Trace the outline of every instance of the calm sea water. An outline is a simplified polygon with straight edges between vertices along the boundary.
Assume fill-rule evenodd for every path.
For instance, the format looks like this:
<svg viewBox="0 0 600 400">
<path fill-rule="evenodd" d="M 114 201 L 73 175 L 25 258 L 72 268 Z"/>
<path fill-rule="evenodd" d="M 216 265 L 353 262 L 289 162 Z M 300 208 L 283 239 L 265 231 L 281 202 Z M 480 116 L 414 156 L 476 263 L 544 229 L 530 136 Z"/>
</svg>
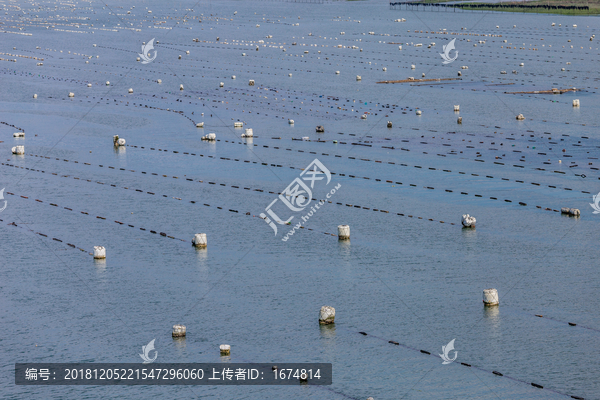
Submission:
<svg viewBox="0 0 600 400">
<path fill-rule="evenodd" d="M 25 129 L 25 138 L 12 138 L 15 128 L 0 124 L 1 181 L 7 206 L 1 213 L 0 345 L 3 398 L 107 398 L 188 397 L 246 399 L 266 398 L 485 399 L 600 398 L 598 349 L 600 345 L 598 216 L 589 205 L 598 190 L 599 125 L 598 76 L 597 17 L 390 10 L 383 1 L 337 2 L 320 5 L 249 1 L 201 1 L 191 6 L 150 2 L 97 4 L 11 3 L 2 8 L 0 57 L 18 62 L 0 61 L 0 121 Z M 180 386 L 100 387 L 35 387 L 14 385 L 15 362 L 140 362 L 138 352 L 154 338 L 159 362 L 332 362 L 335 382 L 329 387 L 195 387 Z M 281 240 L 294 226 L 278 225 L 278 235 L 258 216 L 316 157 L 333 173 L 331 183 L 316 182 L 313 197 L 321 199 L 336 184 L 338 191 L 288 241 Z M 156 60 L 145 65 L 135 61 L 143 44 L 155 37 Z M 336 307 L 336 325 L 319 327 L 317 314 L 323 305 Z M 481 298 L 483 288 L 498 288 L 500 307 L 483 308 Z M 554 87 L 582 89 L 560 95 L 508 94 L 504 92 L 548 90 Z M 457 361 L 445 366 L 437 355 L 454 338 Z M 456 78 L 463 79 L 415 84 L 376 84 L 382 80 Z M 454 38 L 457 60 L 445 66 L 439 52 Z M 208 233 L 208 249 L 196 251 L 189 242 L 199 232 Z M 467 212 L 477 218 L 476 230 L 461 230 L 460 217 Z M 170 327 L 179 322 L 188 328 L 185 340 L 172 340 Z M 97 244 L 107 247 L 106 261 L 94 260 L 89 254 Z M 351 225 L 350 242 L 334 237 L 340 224 Z M 276 213 L 297 223 L 305 213 L 287 214 L 280 201 Z M 237 119 L 255 132 L 252 140 L 242 139 Z M 579 219 L 559 214 L 561 206 L 581 209 Z M 115 150 L 110 144 L 117 133 L 129 145 Z M 217 346 L 231 344 L 231 358 L 221 358 Z M 10 155 L 15 145 L 25 145 L 25 156 Z M 199 140 L 209 132 L 217 133 L 217 143 Z M 315 125 L 324 125 L 325 133 L 315 134 Z"/>
</svg>

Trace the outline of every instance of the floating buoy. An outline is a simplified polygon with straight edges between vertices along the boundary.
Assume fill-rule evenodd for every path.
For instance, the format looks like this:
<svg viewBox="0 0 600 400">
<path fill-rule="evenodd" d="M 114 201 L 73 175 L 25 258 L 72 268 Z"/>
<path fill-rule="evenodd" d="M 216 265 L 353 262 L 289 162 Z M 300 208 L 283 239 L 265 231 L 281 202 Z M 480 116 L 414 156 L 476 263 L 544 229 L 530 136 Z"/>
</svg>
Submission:
<svg viewBox="0 0 600 400">
<path fill-rule="evenodd" d="M 243 127 L 243 122 L 234 122 L 234 126 L 235 128 L 239 128 Z"/>
<path fill-rule="evenodd" d="M 420 115 L 418 116 L 422 115 L 422 111 L 420 110 L 416 110 L 416 115 Z"/>
<path fill-rule="evenodd" d="M 484 289 L 483 292 L 483 302 L 485 306 L 495 306 L 499 305 L 499 300 L 498 293 L 496 289 L 490 288 L 492 289 Z"/>
<path fill-rule="evenodd" d="M 204 126 L 204 122 L 198 122 L 196 125 L 197 128 L 203 128 Z"/>
<path fill-rule="evenodd" d="M 580 102 L 579 99 L 574 99 L 572 103 L 573 107 L 578 107 L 580 106 Z"/>
<path fill-rule="evenodd" d="M 232 74 L 231 79 L 235 80 L 237 78 L 235 77 L 237 76 L 233 75 Z"/>
<path fill-rule="evenodd" d="M 323 126 L 320 125 L 316 127 L 316 132 L 321 133 L 325 132 L 324 126 Z"/>
<path fill-rule="evenodd" d="M 220 82 L 219 86 L 222 87 L 224 87 L 224 83 L 222 82 Z"/>
<path fill-rule="evenodd" d="M 92 85 L 93 84 L 89 83 L 88 82 L 87 87 L 92 87 Z"/>
<path fill-rule="evenodd" d="M 246 129 L 244 134 L 242 134 L 242 137 L 251 137 L 249 138 L 253 137 L 253 130 L 252 128 L 248 128 Z"/>
<path fill-rule="evenodd" d="M 288 122 L 290 125 L 294 125 L 294 120 L 293 119 L 289 119 Z"/>
<path fill-rule="evenodd" d="M 13 137 L 16 138 L 20 138 L 25 136 L 25 133 L 23 132 L 15 132 L 14 134 L 13 132 Z"/>
<path fill-rule="evenodd" d="M 458 71 L 458 76 L 462 76 L 462 75 L 461 71 Z"/>
<path fill-rule="evenodd" d="M 458 125 L 459 124 L 462 124 L 462 117 L 459 116 L 457 120 Z"/>
<path fill-rule="evenodd" d="M 463 227 L 468 228 L 475 228 L 476 224 L 476 218 L 469 215 L 470 214 L 464 214 L 466 215 L 462 215 L 461 224 L 462 222 Z"/>
<path fill-rule="evenodd" d="M 335 74 L 340 74 L 340 71 L 335 71 Z"/>
<path fill-rule="evenodd" d="M 366 121 L 367 117 L 367 114 L 362 114 L 361 117 L 361 119 L 365 119 Z"/>
<path fill-rule="evenodd" d="M 74 98 L 74 93 L 72 92 L 71 91 L 68 95 L 68 97 L 72 98 L 73 96 Z"/>
<path fill-rule="evenodd" d="M 520 114 L 516 116 L 516 119 L 519 120 L 523 120 L 526 118 L 522 115 L 524 114 Z"/>
<path fill-rule="evenodd" d="M 253 80 L 249 80 L 249 86 L 254 86 L 255 85 L 255 81 Z"/>
<path fill-rule="evenodd" d="M 178 59 L 182 59 L 182 56 L 180 55 L 179 54 Z"/>
<path fill-rule="evenodd" d="M 456 112 L 460 111 L 460 106 L 458 105 L 454 105 L 454 111 Z"/>
<path fill-rule="evenodd" d="M 188 51 L 187 49 L 186 54 L 189 55 L 190 53 L 189 49 Z"/>
<path fill-rule="evenodd" d="M 110 82 L 108 81 L 106 81 L 106 86 L 109 86 L 110 84 Z"/>
<path fill-rule="evenodd" d="M 382 68 L 383 71 L 387 71 L 387 68 L 385 67 Z"/>
<path fill-rule="evenodd" d="M 518 65 L 523 66 L 524 66 L 524 63 L 521 63 Z"/>
<path fill-rule="evenodd" d="M 356 78 L 357 81 L 361 81 L 362 79 L 363 78 L 359 75 L 357 75 Z"/>
<path fill-rule="evenodd" d="M 178 89 L 183 90 L 184 90 L 184 88 L 183 84 L 180 84 L 180 88 Z"/>
<path fill-rule="evenodd" d="M 192 244 L 196 247 L 207 247 L 207 235 L 204 233 L 197 233 L 199 234 L 195 234 L 193 240 L 192 239 Z"/>
<path fill-rule="evenodd" d="M 416 69 L 416 66 L 415 65 L 411 65 L 411 69 Z"/>
<path fill-rule="evenodd" d="M 292 73 L 289 73 L 288 76 L 291 77 L 292 77 Z"/>
<path fill-rule="evenodd" d="M 561 71 L 565 71 L 565 70 L 564 66 L 562 69 L 561 67 Z"/>
<path fill-rule="evenodd" d="M 35 99 L 37 99 L 38 96 L 36 95 L 38 94 L 34 94 L 33 97 Z"/>
<path fill-rule="evenodd" d="M 230 345 L 224 344 L 222 345 L 220 345 L 220 352 L 221 356 L 228 356 L 230 355 L 230 351 L 231 349 Z"/>
<path fill-rule="evenodd" d="M 106 257 L 106 249 L 102 246 L 94 246 L 93 258 L 96 259 L 105 259 Z"/>
<path fill-rule="evenodd" d="M 186 328 L 184 325 L 176 324 L 178 325 L 173 325 L 172 337 L 185 337 L 186 335 Z"/>
<path fill-rule="evenodd" d="M 329 324 L 333 324 L 335 321 L 335 310 L 333 307 L 329 306 L 322 306 L 320 310 L 319 319 L 319 324 L 325 325 Z"/>
<path fill-rule="evenodd" d="M 131 88 L 129 88 L 128 91 L 128 93 L 131 93 L 129 94 L 133 93 L 133 89 Z"/>
<path fill-rule="evenodd" d="M 214 133 L 209 133 L 201 138 L 202 140 L 211 141 L 215 141 L 216 139 L 216 134 Z"/>
<path fill-rule="evenodd" d="M 338 228 L 338 234 L 339 240 L 349 240 L 350 238 L 350 229 L 349 225 L 339 225 Z"/>
<path fill-rule="evenodd" d="M 137 61 L 139 62 L 140 61 L 140 57 L 137 57 L 136 60 Z"/>
<path fill-rule="evenodd" d="M 392 128 L 392 122 L 391 121 L 387 121 L 387 128 Z"/>
<path fill-rule="evenodd" d="M 158 84 L 161 84 L 162 82 L 161 78 L 160 80 L 159 78 L 157 81 Z"/>
<path fill-rule="evenodd" d="M 20 145 L 22 146 L 18 146 L 12 147 L 11 152 L 12 150 L 12 154 L 19 155 L 24 155 L 24 146 Z"/>
<path fill-rule="evenodd" d="M 564 214 L 568 214 L 572 216 L 580 216 L 580 211 L 579 209 L 563 207 L 562 209 L 561 207 L 561 213 Z"/>
</svg>

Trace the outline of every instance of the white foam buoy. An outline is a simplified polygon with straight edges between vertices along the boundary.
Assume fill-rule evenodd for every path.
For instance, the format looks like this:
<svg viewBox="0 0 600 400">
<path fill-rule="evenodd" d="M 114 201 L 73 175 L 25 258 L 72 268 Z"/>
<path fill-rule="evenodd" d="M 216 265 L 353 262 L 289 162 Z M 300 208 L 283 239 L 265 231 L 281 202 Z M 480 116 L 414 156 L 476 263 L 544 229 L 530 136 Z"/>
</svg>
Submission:
<svg viewBox="0 0 600 400">
<path fill-rule="evenodd" d="M 73 96 L 74 98 L 74 93 L 72 92 L 71 91 L 68 95 L 68 97 L 72 98 Z"/>
<path fill-rule="evenodd" d="M 106 249 L 102 246 L 94 246 L 94 250 L 93 255 L 94 259 L 105 259 L 106 257 Z"/>
<path fill-rule="evenodd" d="M 580 106 L 580 102 L 579 99 L 574 99 L 572 103 L 573 107 L 578 107 Z"/>
<path fill-rule="evenodd" d="M 129 88 L 128 91 L 128 93 L 131 93 L 129 94 L 133 93 L 133 89 L 131 88 Z"/>
<path fill-rule="evenodd" d="M 180 55 L 178 55 L 178 59 L 182 59 L 182 56 Z"/>
<path fill-rule="evenodd" d="M 338 236 L 339 240 L 349 240 L 350 238 L 350 229 L 349 225 L 339 225 L 338 228 Z"/>
<path fill-rule="evenodd" d="M 382 68 L 383 71 L 387 71 L 387 68 L 385 67 Z"/>
<path fill-rule="evenodd" d="M 20 145 L 22 146 L 18 146 L 12 147 L 11 152 L 12 150 L 12 154 L 19 155 L 24 155 L 24 146 Z"/>
<path fill-rule="evenodd" d="M 416 66 L 415 65 L 411 65 L 411 69 L 416 69 Z"/>
<path fill-rule="evenodd" d="M 219 345 L 221 357 L 222 356 L 229 356 L 231 351 L 231 346 L 226 344 Z"/>
<path fill-rule="evenodd" d="M 216 139 L 216 134 L 214 133 L 210 133 L 200 138 L 203 140 L 211 141 L 215 141 Z"/>
<path fill-rule="evenodd" d="M 460 111 L 460 106 L 458 105 L 454 105 L 454 111 L 456 112 Z"/>
<path fill-rule="evenodd" d="M 87 87 L 92 87 L 92 85 L 93 84 L 89 83 L 88 82 Z"/>
<path fill-rule="evenodd" d="M 422 111 L 420 110 L 416 110 L 416 115 L 420 115 L 418 116 L 422 115 Z"/>
<path fill-rule="evenodd" d="M 462 222 L 463 227 L 470 228 L 475 228 L 476 224 L 476 218 L 469 215 L 470 214 L 464 214 L 466 215 L 462 215 L 461 224 Z"/>
<path fill-rule="evenodd" d="M 192 242 L 193 246 L 198 247 L 207 247 L 207 235 L 204 233 L 198 233 L 196 234 L 195 234 L 193 239 Z"/>
<path fill-rule="evenodd" d="M 126 143 L 125 139 L 121 138 L 120 139 L 118 135 L 114 135 L 113 138 L 113 142 L 114 146 L 124 146 Z"/>
<path fill-rule="evenodd" d="M 109 80 L 108 82 L 107 80 L 105 84 L 107 85 L 105 86 L 107 86 L 111 85 L 110 84 Z"/>
<path fill-rule="evenodd" d="M 319 317 L 319 324 L 323 325 L 332 324 L 335 322 L 335 308 L 334 308 L 330 306 L 322 306 L 320 310 Z"/>
<path fill-rule="evenodd" d="M 184 88 L 183 84 L 180 84 L 180 88 L 178 89 L 183 90 L 184 90 Z"/>
<path fill-rule="evenodd" d="M 198 122 L 196 125 L 197 128 L 203 128 L 204 126 L 204 122 Z"/>
<path fill-rule="evenodd" d="M 292 77 L 292 73 L 289 73 L 288 76 L 291 77 Z"/>
<path fill-rule="evenodd" d="M 34 94 L 33 97 L 35 99 L 37 99 L 38 96 L 36 95 L 38 94 Z"/>
<path fill-rule="evenodd" d="M 568 214 L 574 216 L 580 216 L 580 211 L 579 209 L 564 207 L 561 208 L 561 213 L 564 214 Z"/>
<path fill-rule="evenodd" d="M 25 137 L 25 133 L 23 132 L 15 132 L 14 134 L 13 132 L 13 137 L 16 138 L 20 138 Z"/>
<path fill-rule="evenodd" d="M 325 130 L 324 126 L 319 125 L 319 126 L 316 127 L 316 132 L 321 133 L 325 132 Z"/>
<path fill-rule="evenodd" d="M 516 119 L 519 120 L 523 120 L 526 118 L 522 115 L 524 114 L 520 114 L 516 116 Z"/>
<path fill-rule="evenodd" d="M 387 128 L 392 128 L 392 126 L 393 126 L 391 121 L 387 121 Z"/>
<path fill-rule="evenodd" d="M 293 119 L 289 119 L 288 122 L 290 125 L 294 125 L 294 120 Z"/>
<path fill-rule="evenodd" d="M 252 128 L 248 128 L 246 129 L 244 134 L 242 134 L 242 137 L 251 137 L 249 138 L 253 137 L 253 130 Z"/>
<path fill-rule="evenodd" d="M 235 80 L 237 78 L 235 77 L 237 76 L 233 75 L 232 74 L 231 79 Z"/>
<path fill-rule="evenodd" d="M 255 85 L 255 81 L 253 80 L 249 80 L 249 86 L 254 86 Z"/>
<path fill-rule="evenodd" d="M 172 337 L 185 337 L 186 335 L 186 326 L 179 324 L 175 324 L 177 325 L 173 325 Z"/>
<path fill-rule="evenodd" d="M 243 127 L 243 122 L 234 122 L 234 126 L 235 128 L 239 128 Z"/>
<path fill-rule="evenodd" d="M 224 87 L 224 83 L 222 82 L 221 81 L 219 86 L 221 87 Z"/>
<path fill-rule="evenodd" d="M 340 74 L 340 71 L 335 71 L 335 74 Z"/>
<path fill-rule="evenodd" d="M 311 139 L 308 137 L 302 137 L 302 139 L 301 137 L 302 141 L 308 141 Z"/>
<path fill-rule="evenodd" d="M 157 81 L 158 84 L 161 84 L 162 82 L 161 78 L 160 80 L 159 78 Z"/>
<path fill-rule="evenodd" d="M 499 300 L 498 293 L 496 289 L 491 288 L 489 289 L 484 289 L 483 292 L 483 302 L 485 306 L 495 306 L 499 305 Z"/>
<path fill-rule="evenodd" d="M 367 114 L 362 114 L 361 117 L 361 119 L 365 119 L 366 121 L 367 117 Z"/>
<path fill-rule="evenodd" d="M 357 75 L 356 78 L 357 81 L 361 81 L 362 79 L 363 78 L 359 75 Z"/>
<path fill-rule="evenodd" d="M 523 66 L 524 66 L 524 63 L 521 63 L 518 65 Z"/>
</svg>

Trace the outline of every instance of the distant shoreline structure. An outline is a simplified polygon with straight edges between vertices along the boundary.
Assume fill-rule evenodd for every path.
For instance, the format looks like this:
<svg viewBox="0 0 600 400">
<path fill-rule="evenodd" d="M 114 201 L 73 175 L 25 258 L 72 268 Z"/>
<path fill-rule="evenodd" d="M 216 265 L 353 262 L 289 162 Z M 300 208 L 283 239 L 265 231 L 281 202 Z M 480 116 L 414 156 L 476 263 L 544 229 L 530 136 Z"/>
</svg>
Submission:
<svg viewBox="0 0 600 400">
<path fill-rule="evenodd" d="M 526 2 L 528 3 L 512 1 L 513 2 L 486 3 L 472 2 L 463 2 L 457 3 L 449 0 L 438 2 L 421 2 L 417 1 L 397 2 L 389 1 L 390 9 L 418 10 L 422 6 L 424 11 L 439 11 L 443 10 L 456 12 L 456 9 L 476 11 L 522 12 L 537 13 L 546 13 L 570 15 L 596 15 L 600 14 L 600 2 L 582 2 L 571 5 L 560 5 L 558 1 L 549 1 L 537 0 Z"/>
</svg>

